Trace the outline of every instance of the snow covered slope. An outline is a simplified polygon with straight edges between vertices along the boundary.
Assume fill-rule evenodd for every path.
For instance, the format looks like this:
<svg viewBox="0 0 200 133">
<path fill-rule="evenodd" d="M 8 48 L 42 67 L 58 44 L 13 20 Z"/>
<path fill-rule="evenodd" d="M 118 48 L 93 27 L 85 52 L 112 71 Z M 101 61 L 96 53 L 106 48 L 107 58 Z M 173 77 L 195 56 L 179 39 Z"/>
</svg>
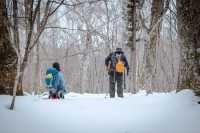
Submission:
<svg viewBox="0 0 200 133">
<path fill-rule="evenodd" d="M 95 94 L 86 94 L 82 95 L 74 93 L 67 94 L 65 100 L 49 100 L 45 97 L 27 96 L 21 97 L 17 97 L 16 102 L 16 107 L 14 111 L 11 111 L 7 109 L 11 101 L 11 97 L 7 96 L 0 96 L 0 133 L 200 133 L 200 106 L 197 102 L 199 98 L 195 97 L 191 91 L 186 90 L 177 94 L 173 92 L 166 94 L 162 93 L 149 95 L 147 96 L 142 92 L 135 95 L 126 94 L 124 99 L 117 98 L 113 99 L 107 98 L 105 100 L 105 94 L 93 95 Z"/>
</svg>

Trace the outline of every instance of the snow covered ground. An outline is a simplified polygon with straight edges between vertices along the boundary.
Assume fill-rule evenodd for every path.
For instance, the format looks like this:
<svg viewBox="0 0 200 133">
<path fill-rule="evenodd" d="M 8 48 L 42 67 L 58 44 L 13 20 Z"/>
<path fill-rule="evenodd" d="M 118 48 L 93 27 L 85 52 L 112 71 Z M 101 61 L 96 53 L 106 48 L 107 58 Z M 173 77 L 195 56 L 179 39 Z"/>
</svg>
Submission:
<svg viewBox="0 0 200 133">
<path fill-rule="evenodd" d="M 31 96 L 17 97 L 16 102 L 16 107 L 14 111 L 11 111 L 7 109 L 11 101 L 11 97 L 7 96 L 0 96 L 0 133 L 200 133 L 200 105 L 196 103 L 200 98 L 194 97 L 192 91 L 186 90 L 177 94 L 173 92 L 165 94 L 164 93 L 154 94 L 146 96 L 144 92 L 141 92 L 135 95 L 126 94 L 124 99 L 117 98 L 113 99 L 105 98 L 105 94 L 93 95 L 95 94 L 86 94 L 82 95 L 74 93 L 70 93 L 66 95 L 64 100 L 49 100 L 45 97 Z"/>
</svg>

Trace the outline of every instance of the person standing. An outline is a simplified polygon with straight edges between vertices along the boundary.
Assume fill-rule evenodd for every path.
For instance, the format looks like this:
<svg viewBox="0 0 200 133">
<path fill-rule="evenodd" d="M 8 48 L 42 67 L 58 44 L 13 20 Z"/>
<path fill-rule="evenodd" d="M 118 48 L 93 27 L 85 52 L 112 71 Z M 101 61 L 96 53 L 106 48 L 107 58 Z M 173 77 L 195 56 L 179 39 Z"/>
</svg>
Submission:
<svg viewBox="0 0 200 133">
<path fill-rule="evenodd" d="M 125 77 L 125 70 L 127 70 L 127 76 L 129 72 L 129 67 L 128 62 L 124 53 L 122 50 L 122 48 L 116 48 L 116 50 L 115 52 L 111 52 L 106 58 L 105 61 L 105 65 L 107 69 L 109 76 L 109 90 L 110 98 L 114 98 L 115 96 L 115 85 L 117 82 L 117 93 L 118 97 L 123 97 L 123 73 Z"/>
</svg>

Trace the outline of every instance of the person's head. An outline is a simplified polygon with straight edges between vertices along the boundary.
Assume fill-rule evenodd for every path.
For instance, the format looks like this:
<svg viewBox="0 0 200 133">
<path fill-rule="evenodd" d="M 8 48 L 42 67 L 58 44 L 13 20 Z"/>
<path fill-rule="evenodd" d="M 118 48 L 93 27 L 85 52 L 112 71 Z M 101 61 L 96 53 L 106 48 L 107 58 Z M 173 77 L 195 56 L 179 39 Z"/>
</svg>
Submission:
<svg viewBox="0 0 200 133">
<path fill-rule="evenodd" d="M 123 53 L 122 48 L 116 48 L 115 55 L 117 58 L 118 59 L 120 59 Z"/>
<path fill-rule="evenodd" d="M 59 71 L 60 71 L 60 64 L 58 62 L 54 62 L 56 63 L 53 63 L 53 68 L 54 68 Z"/>
<path fill-rule="evenodd" d="M 122 48 L 118 48 L 120 47 L 116 48 L 116 49 L 115 53 L 118 54 L 119 54 L 123 53 Z"/>
</svg>

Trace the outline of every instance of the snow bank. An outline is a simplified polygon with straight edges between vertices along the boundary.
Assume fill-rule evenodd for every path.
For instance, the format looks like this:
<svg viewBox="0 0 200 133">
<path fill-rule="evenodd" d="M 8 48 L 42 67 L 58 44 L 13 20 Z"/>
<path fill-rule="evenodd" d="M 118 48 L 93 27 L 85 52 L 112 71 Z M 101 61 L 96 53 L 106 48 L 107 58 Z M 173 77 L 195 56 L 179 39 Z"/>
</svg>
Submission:
<svg viewBox="0 0 200 133">
<path fill-rule="evenodd" d="M 147 96 L 144 90 L 135 95 L 125 94 L 125 98 L 114 98 L 116 99 L 105 98 L 105 94 L 85 94 L 69 93 L 66 95 L 64 100 L 48 100 L 46 95 L 44 96 L 32 96 L 30 95 L 22 97 L 17 97 L 16 102 L 16 107 L 14 111 L 11 111 L 7 109 L 12 98 L 8 96 L 0 96 L 0 132 L 3 133 L 199 133 L 200 129 L 200 105 L 196 103 L 200 99 L 194 96 L 192 92 L 188 90 L 177 93 L 173 92 L 169 93 L 154 93 Z"/>
</svg>

